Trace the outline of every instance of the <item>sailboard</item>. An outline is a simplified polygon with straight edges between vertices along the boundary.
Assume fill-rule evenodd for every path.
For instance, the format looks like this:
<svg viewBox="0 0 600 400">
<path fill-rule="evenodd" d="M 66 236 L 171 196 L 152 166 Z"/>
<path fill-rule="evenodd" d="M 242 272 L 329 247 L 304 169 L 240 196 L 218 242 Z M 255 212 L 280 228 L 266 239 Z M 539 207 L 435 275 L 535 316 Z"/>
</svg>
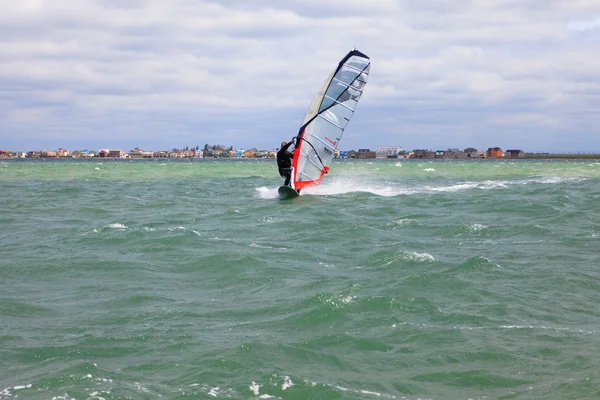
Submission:
<svg viewBox="0 0 600 400">
<path fill-rule="evenodd" d="M 304 118 L 296 139 L 296 146 L 293 154 L 291 186 L 298 191 L 302 189 L 320 184 L 324 176 L 328 171 L 346 127 L 354 112 L 368 79 L 370 68 L 370 57 L 353 48 L 338 64 L 336 68 L 327 78 L 321 88 L 314 97 Z"/>
<path fill-rule="evenodd" d="M 278 188 L 278 195 L 281 200 L 294 198 L 299 196 L 299 192 L 292 188 L 293 187 L 283 185 Z"/>
</svg>

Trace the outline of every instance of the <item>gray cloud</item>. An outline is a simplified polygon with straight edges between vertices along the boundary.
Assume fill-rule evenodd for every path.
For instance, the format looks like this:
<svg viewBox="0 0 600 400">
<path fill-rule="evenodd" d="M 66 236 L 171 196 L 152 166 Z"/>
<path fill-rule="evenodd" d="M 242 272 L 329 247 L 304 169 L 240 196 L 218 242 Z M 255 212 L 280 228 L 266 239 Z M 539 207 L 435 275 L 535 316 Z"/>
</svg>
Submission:
<svg viewBox="0 0 600 400">
<path fill-rule="evenodd" d="M 398 144 L 409 148 L 480 147 L 498 146 L 537 151 L 600 151 L 599 83 L 600 5 L 596 0 L 527 0 L 419 1 L 415 0 L 366 2 L 307 0 L 202 1 L 74 0 L 24 0 L 0 6 L 0 146 L 20 150 L 66 147 L 164 148 L 218 142 L 239 147 L 276 147 L 278 142 L 295 134 L 315 91 L 346 51 L 355 46 L 372 57 L 372 73 L 364 96 L 342 142 L 343 149 Z"/>
</svg>

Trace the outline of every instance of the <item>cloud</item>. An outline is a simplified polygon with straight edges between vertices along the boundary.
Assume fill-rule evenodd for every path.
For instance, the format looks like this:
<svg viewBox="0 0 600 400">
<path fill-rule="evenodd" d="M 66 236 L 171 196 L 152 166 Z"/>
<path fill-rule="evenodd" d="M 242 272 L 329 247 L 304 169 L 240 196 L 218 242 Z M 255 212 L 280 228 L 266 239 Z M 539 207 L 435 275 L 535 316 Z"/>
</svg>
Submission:
<svg viewBox="0 0 600 400">
<path fill-rule="evenodd" d="M 461 3 L 453 1 L 381 0 L 376 2 L 267 0 L 178 1 L 100 0 L 23 0 L 0 5 L 0 146 L 19 150 L 66 147 L 166 148 L 217 142 L 238 147 L 272 147 L 295 134 L 313 95 L 342 56 L 354 46 L 372 57 L 371 75 L 363 98 L 341 144 L 344 149 L 396 144 L 410 148 L 479 147 L 501 146 L 536 151 L 600 151 L 599 84 L 597 78 L 600 58 L 594 56 L 600 47 L 600 4 L 594 0 L 561 1 L 557 0 L 476 0 Z"/>
</svg>

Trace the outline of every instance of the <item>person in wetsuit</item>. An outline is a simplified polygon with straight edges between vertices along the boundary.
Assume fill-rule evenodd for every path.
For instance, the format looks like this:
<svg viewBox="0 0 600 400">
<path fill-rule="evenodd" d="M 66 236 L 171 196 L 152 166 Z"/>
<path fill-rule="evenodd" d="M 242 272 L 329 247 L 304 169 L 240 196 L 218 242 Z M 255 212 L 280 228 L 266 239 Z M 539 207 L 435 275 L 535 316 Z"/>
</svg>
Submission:
<svg viewBox="0 0 600 400">
<path fill-rule="evenodd" d="M 294 140 L 287 143 L 282 141 L 281 147 L 277 153 L 277 161 L 279 172 L 281 177 L 285 178 L 285 187 L 290 185 L 293 154 L 287 150 L 293 143 L 294 145 Z"/>
</svg>

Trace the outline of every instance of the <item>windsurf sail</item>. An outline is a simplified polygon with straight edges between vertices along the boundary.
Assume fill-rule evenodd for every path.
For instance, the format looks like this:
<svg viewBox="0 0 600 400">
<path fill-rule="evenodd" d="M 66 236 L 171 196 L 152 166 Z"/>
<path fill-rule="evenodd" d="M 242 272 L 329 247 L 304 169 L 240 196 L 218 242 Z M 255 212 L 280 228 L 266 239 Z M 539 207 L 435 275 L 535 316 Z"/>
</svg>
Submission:
<svg viewBox="0 0 600 400">
<path fill-rule="evenodd" d="M 370 68 L 370 58 L 354 48 L 340 61 L 337 67 L 329 76 L 322 87 L 315 96 L 306 114 L 298 134 L 292 165 L 292 185 L 297 190 L 320 184 L 323 177 L 329 170 L 329 166 L 339 145 L 345 128 L 352 116 L 366 84 Z"/>
</svg>

